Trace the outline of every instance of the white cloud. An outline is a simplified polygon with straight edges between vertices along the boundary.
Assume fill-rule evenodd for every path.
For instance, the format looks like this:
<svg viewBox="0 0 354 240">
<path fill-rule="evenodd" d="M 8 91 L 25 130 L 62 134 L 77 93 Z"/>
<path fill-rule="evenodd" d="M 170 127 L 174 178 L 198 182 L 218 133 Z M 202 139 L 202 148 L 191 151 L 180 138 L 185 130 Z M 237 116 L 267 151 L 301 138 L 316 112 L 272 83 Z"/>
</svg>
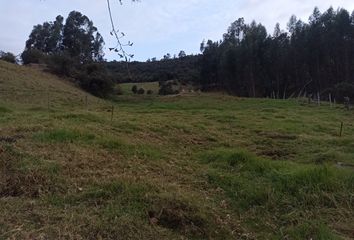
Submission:
<svg viewBox="0 0 354 240">
<path fill-rule="evenodd" d="M 126 1 L 122 7 L 117 0 L 111 0 L 115 21 L 121 30 L 127 34 L 129 40 L 135 42 L 135 46 L 130 50 L 141 60 L 156 56 L 160 57 L 167 52 L 175 53 L 184 48 L 188 53 L 198 52 L 200 42 L 204 39 L 218 40 L 226 30 L 230 23 L 240 17 L 244 17 L 247 22 L 255 20 L 264 24 L 271 33 L 276 22 L 281 23 L 282 28 L 286 28 L 286 24 L 292 13 L 306 21 L 316 5 L 323 11 L 332 5 L 334 8 L 343 7 L 350 11 L 354 10 L 354 1 L 350 0 L 239 0 L 142 0 L 138 4 Z M 114 40 L 109 36 L 110 28 L 105 1 L 100 0 L 0 0 L 0 26 L 1 30 L 0 41 L 0 49 L 19 53 L 23 50 L 25 42 L 34 24 L 53 20 L 59 14 L 65 17 L 72 10 L 78 10 L 90 17 L 105 38 L 107 47 L 114 45 Z M 108 59 L 113 59 L 115 55 L 107 53 Z"/>
</svg>

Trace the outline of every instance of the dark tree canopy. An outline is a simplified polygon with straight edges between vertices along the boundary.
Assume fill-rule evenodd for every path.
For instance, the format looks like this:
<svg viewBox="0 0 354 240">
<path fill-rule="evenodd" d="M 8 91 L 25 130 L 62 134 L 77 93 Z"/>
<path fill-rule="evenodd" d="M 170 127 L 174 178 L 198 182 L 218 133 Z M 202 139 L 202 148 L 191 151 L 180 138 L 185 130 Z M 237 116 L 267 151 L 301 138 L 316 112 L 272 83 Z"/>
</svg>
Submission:
<svg viewBox="0 0 354 240">
<path fill-rule="evenodd" d="M 185 52 L 186 51 L 181 50 L 178 55 L 179 58 L 183 58 L 187 56 Z"/>
<path fill-rule="evenodd" d="M 34 26 L 34 27 L 26 43 L 26 51 L 34 49 L 38 50 L 48 55 L 56 54 L 64 52 L 68 54 L 70 57 L 75 58 L 82 63 L 94 61 L 102 61 L 104 55 L 103 51 L 104 41 L 102 37 L 93 23 L 88 17 L 76 11 L 72 11 L 69 15 L 64 25 L 64 18 L 61 16 L 57 16 L 55 22 L 47 22 Z"/>
<path fill-rule="evenodd" d="M 16 62 L 16 57 L 13 53 L 9 52 L 6 52 L 0 51 L 0 60 L 1 60 L 12 63 L 16 63 L 17 61 Z"/>
<path fill-rule="evenodd" d="M 115 61 L 106 63 L 107 68 L 116 81 L 117 82 L 162 82 L 172 80 L 178 80 L 185 83 L 194 83 L 199 82 L 199 78 L 200 72 L 199 67 L 200 55 L 187 55 L 182 58 L 163 59 L 159 61 L 155 58 L 150 59 L 146 62 L 130 62 L 129 67 L 130 75 L 127 74 L 127 62 L 115 62 Z"/>
<path fill-rule="evenodd" d="M 62 16 L 58 16 L 54 22 L 46 22 L 41 25 L 39 24 L 34 27 L 26 43 L 26 50 L 32 49 L 36 49 L 48 54 L 52 54 L 62 50 L 62 41 L 63 37 L 62 33 L 63 29 L 63 20 L 64 20 Z"/>
<path fill-rule="evenodd" d="M 102 37 L 93 23 L 87 16 L 83 15 L 79 12 L 73 11 L 69 15 L 66 21 L 63 32 L 63 49 L 67 51 L 72 57 L 78 57 L 81 62 L 95 61 L 99 61 L 103 60 L 103 49 L 104 41 Z"/>
<path fill-rule="evenodd" d="M 242 96 L 284 98 L 309 94 L 320 94 L 328 99 L 328 93 L 336 94 L 344 91 L 335 90 L 341 86 L 354 85 L 354 11 L 351 15 L 347 10 L 330 8 L 322 14 L 316 7 L 306 24 L 292 15 L 287 26 L 288 31 L 281 30 L 279 24 L 276 25 L 272 36 L 268 34 L 264 26 L 256 23 L 246 24 L 243 17 L 232 23 L 223 37 L 222 41 L 214 42 L 210 40 L 201 44 L 201 50 L 203 54 L 201 62 L 201 73 L 200 82 L 204 89 L 214 88 L 223 89 L 233 94 Z M 337 95 L 339 100 L 344 96 Z"/>
</svg>

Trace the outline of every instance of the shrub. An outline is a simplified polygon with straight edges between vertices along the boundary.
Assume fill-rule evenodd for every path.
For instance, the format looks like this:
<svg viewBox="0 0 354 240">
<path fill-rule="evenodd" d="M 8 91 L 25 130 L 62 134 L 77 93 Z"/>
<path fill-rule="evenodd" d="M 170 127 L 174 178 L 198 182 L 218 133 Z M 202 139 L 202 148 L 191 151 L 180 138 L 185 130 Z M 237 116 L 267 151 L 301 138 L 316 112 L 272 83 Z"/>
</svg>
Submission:
<svg viewBox="0 0 354 240">
<path fill-rule="evenodd" d="M 48 60 L 48 66 L 53 73 L 60 75 L 68 76 L 72 76 L 77 68 L 77 65 L 75 59 L 74 59 L 68 54 L 64 52 L 63 52 L 52 55 Z"/>
<path fill-rule="evenodd" d="M 178 94 L 179 92 L 178 90 L 174 90 L 173 85 L 173 83 L 171 82 L 163 82 L 165 83 L 160 83 L 159 95 L 167 95 Z"/>
<path fill-rule="evenodd" d="M 136 86 L 135 84 L 132 88 L 132 92 L 135 94 L 137 94 L 138 90 L 137 84 Z"/>
<path fill-rule="evenodd" d="M 343 82 L 336 85 L 335 86 L 335 97 L 338 102 L 344 102 L 344 98 L 347 97 L 349 97 L 352 102 L 354 99 L 354 85 L 349 83 Z"/>
<path fill-rule="evenodd" d="M 81 87 L 91 93 L 99 97 L 106 97 L 114 91 L 114 83 L 110 78 L 107 73 L 105 68 L 102 64 L 92 63 L 93 64 L 88 64 L 84 65 L 82 70 L 81 71 L 81 72 L 77 78 L 79 81 Z"/>
<path fill-rule="evenodd" d="M 9 52 L 5 53 L 5 52 L 0 51 L 0 60 L 1 60 L 12 63 L 16 64 L 14 63 L 18 62 L 16 60 L 16 56 L 13 54 Z"/>
<path fill-rule="evenodd" d="M 27 49 L 29 50 L 25 50 L 21 55 L 21 57 L 23 64 L 32 64 L 30 63 L 39 64 L 45 62 L 45 57 L 46 57 L 44 53 L 37 49 Z"/>
<path fill-rule="evenodd" d="M 152 95 L 153 93 L 153 91 L 152 90 L 148 90 L 147 93 L 148 95 Z"/>
<path fill-rule="evenodd" d="M 137 93 L 140 95 L 141 95 L 145 94 L 145 90 L 142 88 L 140 88 Z"/>
<path fill-rule="evenodd" d="M 114 94 L 117 95 L 123 95 L 123 91 L 121 87 L 118 85 L 116 85 L 114 90 Z"/>
</svg>

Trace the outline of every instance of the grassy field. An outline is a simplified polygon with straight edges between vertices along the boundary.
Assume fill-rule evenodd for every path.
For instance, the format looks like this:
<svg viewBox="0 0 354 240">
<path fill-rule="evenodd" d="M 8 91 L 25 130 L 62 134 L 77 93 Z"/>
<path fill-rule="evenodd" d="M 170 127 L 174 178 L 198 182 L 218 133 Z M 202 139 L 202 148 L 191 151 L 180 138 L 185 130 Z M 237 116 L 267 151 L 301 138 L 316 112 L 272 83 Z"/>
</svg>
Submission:
<svg viewBox="0 0 354 240">
<path fill-rule="evenodd" d="M 338 106 L 332 109 L 326 105 L 318 106 L 291 100 L 244 99 L 218 94 L 203 94 L 199 96 L 168 97 L 120 96 L 113 102 L 107 102 L 97 99 L 54 77 L 37 71 L 0 62 L 0 99 L 0 239 L 354 239 L 354 142 L 353 111 L 347 111 Z M 52 85 L 48 107 L 48 96 L 42 92 Z M 340 122 L 344 123 L 343 137 L 339 137 Z M 88 111 L 86 107 L 85 96 L 88 96 Z M 111 111 L 113 104 L 114 108 L 113 121 Z"/>
<path fill-rule="evenodd" d="M 138 88 L 138 89 L 143 88 L 145 91 L 145 93 L 149 90 L 153 91 L 153 95 L 157 95 L 159 90 L 159 83 L 157 82 L 147 82 L 143 83 L 126 83 L 118 85 L 120 86 L 122 90 L 124 95 L 133 95 L 132 88 L 135 84 Z"/>
</svg>

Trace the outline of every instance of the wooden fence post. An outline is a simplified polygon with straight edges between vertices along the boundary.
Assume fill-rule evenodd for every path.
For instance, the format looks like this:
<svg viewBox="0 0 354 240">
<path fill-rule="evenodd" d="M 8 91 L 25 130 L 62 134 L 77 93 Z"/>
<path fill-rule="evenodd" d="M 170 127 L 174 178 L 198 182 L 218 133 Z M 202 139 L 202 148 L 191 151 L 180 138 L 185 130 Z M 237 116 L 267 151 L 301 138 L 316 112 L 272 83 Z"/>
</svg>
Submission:
<svg viewBox="0 0 354 240">
<path fill-rule="evenodd" d="M 113 123 L 114 111 L 114 105 L 112 105 L 111 112 L 111 123 Z"/>
<path fill-rule="evenodd" d="M 49 89 L 47 89 L 47 108 L 49 112 L 50 110 L 50 100 Z"/>
<path fill-rule="evenodd" d="M 86 111 L 88 111 L 88 97 L 86 94 L 85 99 Z"/>
</svg>

